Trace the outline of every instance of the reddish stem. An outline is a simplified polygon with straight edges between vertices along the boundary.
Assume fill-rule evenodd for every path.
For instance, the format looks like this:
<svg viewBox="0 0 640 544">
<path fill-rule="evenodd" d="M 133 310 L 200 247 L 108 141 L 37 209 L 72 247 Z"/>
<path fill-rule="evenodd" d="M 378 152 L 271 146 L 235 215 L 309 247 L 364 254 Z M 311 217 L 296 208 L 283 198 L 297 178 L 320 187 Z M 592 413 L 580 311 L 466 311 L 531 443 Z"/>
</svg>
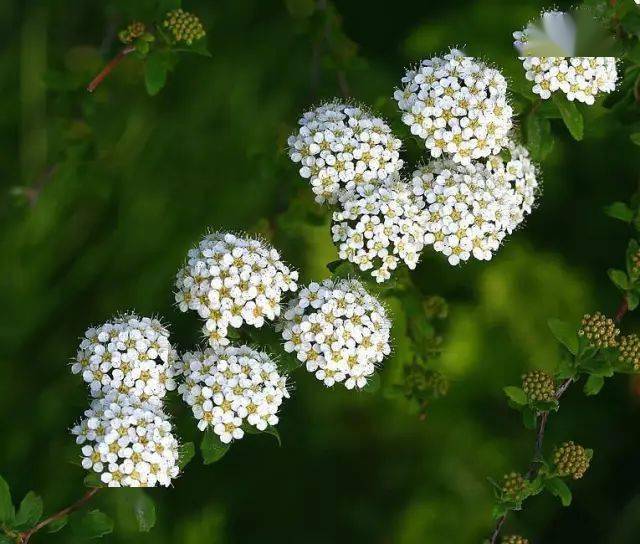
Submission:
<svg viewBox="0 0 640 544">
<path fill-rule="evenodd" d="M 88 92 L 93 92 L 111 72 L 126 56 L 135 51 L 135 47 L 131 46 L 126 46 L 103 68 L 101 72 L 97 74 L 87 87 Z"/>
</svg>

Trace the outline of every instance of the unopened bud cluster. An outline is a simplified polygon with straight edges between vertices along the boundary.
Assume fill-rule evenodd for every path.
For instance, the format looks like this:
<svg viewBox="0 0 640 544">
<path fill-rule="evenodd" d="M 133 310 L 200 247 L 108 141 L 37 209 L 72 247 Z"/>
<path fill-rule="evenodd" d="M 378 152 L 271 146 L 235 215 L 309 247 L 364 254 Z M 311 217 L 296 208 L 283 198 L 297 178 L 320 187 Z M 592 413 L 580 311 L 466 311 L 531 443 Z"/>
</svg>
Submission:
<svg viewBox="0 0 640 544">
<path fill-rule="evenodd" d="M 164 27 L 169 30 L 172 34 L 173 41 L 177 43 L 184 43 L 188 45 L 205 37 L 206 33 L 200 19 L 195 15 L 180 9 L 176 9 L 171 11 L 167 14 L 163 24 Z"/>
<path fill-rule="evenodd" d="M 527 480 L 520 473 L 512 472 L 503 477 L 502 493 L 505 498 L 511 501 L 517 501 L 522 498 L 527 488 Z"/>
<path fill-rule="evenodd" d="M 176 355 L 170 344 L 168 331 L 158 320 L 129 314 L 86 331 L 75 360 L 71 368 L 73 373 L 80 374 L 89 387 L 93 400 L 89 409 L 84 412 L 84 419 L 72 429 L 78 444 L 82 444 L 82 466 L 99 474 L 101 481 L 111 487 L 152 487 L 156 485 L 168 486 L 178 474 L 178 443 L 172 434 L 172 427 L 168 416 L 163 412 L 162 401 L 167 391 L 176 388 L 174 363 Z"/>
<path fill-rule="evenodd" d="M 529 543 L 528 539 L 518 535 L 507 535 L 509 536 L 505 536 L 502 540 L 502 544 L 529 544 Z"/>
<path fill-rule="evenodd" d="M 135 40 L 143 36 L 146 32 L 146 25 L 142 22 L 136 21 L 131 23 L 124 29 L 119 32 L 118 37 L 122 43 L 126 44 L 130 44 Z"/>
<path fill-rule="evenodd" d="M 562 444 L 554 453 L 553 461 L 558 475 L 563 477 L 568 476 L 576 480 L 581 478 L 589 468 L 590 459 L 585 448 L 580 445 L 576 444 L 571 440 Z"/>
<path fill-rule="evenodd" d="M 533 402 L 552 402 L 555 400 L 556 388 L 554 378 L 546 372 L 538 369 L 522 375 L 522 387 L 528 399 Z"/>
<path fill-rule="evenodd" d="M 618 348 L 619 354 L 618 359 L 621 363 L 630 367 L 635 371 L 640 371 L 640 338 L 634 334 L 622 336 L 619 341 Z"/>
<path fill-rule="evenodd" d="M 612 348 L 617 346 L 618 342 L 617 336 L 621 333 L 612 319 L 605 316 L 598 311 L 594 314 L 586 314 L 582 320 L 581 327 L 578 332 L 579 335 L 585 337 L 591 347 L 600 349 L 607 348 Z"/>
</svg>

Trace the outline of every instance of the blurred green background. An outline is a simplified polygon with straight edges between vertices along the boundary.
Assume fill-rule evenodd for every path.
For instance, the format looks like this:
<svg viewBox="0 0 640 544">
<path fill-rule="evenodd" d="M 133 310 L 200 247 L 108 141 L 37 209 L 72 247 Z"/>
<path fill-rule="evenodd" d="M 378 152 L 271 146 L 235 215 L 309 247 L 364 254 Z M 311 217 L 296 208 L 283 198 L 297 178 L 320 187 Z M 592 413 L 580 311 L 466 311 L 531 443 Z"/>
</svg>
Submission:
<svg viewBox="0 0 640 544">
<path fill-rule="evenodd" d="M 325 265 L 336 258 L 326 223 L 286 154 L 286 138 L 308 106 L 345 91 L 384 114 L 404 141 L 407 170 L 423 157 L 423 150 L 401 123 L 391 96 L 407 65 L 456 44 L 501 66 L 511 79 L 524 80 L 511 46 L 511 34 L 546 5 L 539 1 L 501 0 L 432 2 L 339 0 L 328 5 L 308 0 L 193 0 L 182 5 L 202 17 L 212 57 L 184 56 L 158 97 L 145 94 L 140 61 L 128 58 L 91 97 L 82 88 L 117 50 L 116 30 L 149 12 L 151 1 L 29 2 L 7 0 L 0 3 L 4 45 L 0 61 L 0 413 L 0 470 L 18 498 L 31 488 L 44 495 L 46 513 L 62 507 L 82 494 L 83 470 L 67 462 L 76 450 L 68 430 L 88 403 L 85 388 L 66 366 L 85 328 L 125 309 L 162 316 L 172 324 L 172 340 L 183 350 L 199 341 L 197 316 L 180 314 L 173 305 L 172 279 L 188 248 L 210 227 L 265 232 L 307 281 L 329 276 Z M 445 353 L 432 364 L 452 380 L 448 396 L 431 404 L 423 420 L 400 398 L 326 388 L 304 371 L 296 372 L 294 397 L 284 405 L 280 426 L 282 448 L 270 436 L 250 436 L 236 444 L 222 461 L 206 468 L 197 457 L 171 489 L 150 490 L 159 510 L 157 526 L 147 535 L 134 532 L 127 490 L 107 491 L 95 503 L 116 520 L 116 530 L 104 542 L 192 544 L 274 542 L 398 544 L 478 543 L 491 529 L 492 492 L 485 478 L 528 466 L 534 439 L 503 399 L 502 389 L 531 367 L 554 368 L 558 350 L 545 324 L 549 316 L 575 321 L 586 311 L 614 312 L 619 296 L 606 277 L 607 267 L 622 267 L 628 234 L 624 225 L 603 215 L 602 206 L 629 197 L 638 183 L 638 154 L 616 116 L 587 117 L 585 141 L 575 143 L 554 119 L 555 148 L 543 164 L 544 190 L 537 209 L 491 261 L 453 268 L 428 249 L 413 277 L 423 293 L 444 295 L 450 304 L 449 318 L 439 325 Z M 596 450 L 590 473 L 574 485 L 574 504 L 566 510 L 548 495 L 532 498 L 525 513 L 510 518 L 507 532 L 520 532 L 536 543 L 634 543 L 640 541 L 639 388 L 623 377 L 610 381 L 602 394 L 589 400 L 575 387 L 548 428 L 547 452 L 555 441 L 574 439 Z M 200 440 L 187 410 L 174 398 L 170 403 L 182 440 Z M 76 542 L 70 531 L 35 536 L 33 542 Z M 401 354 L 399 347 L 381 373 L 392 376 Z M 637 332 L 639 321 L 631 315 L 624 329 Z"/>
</svg>

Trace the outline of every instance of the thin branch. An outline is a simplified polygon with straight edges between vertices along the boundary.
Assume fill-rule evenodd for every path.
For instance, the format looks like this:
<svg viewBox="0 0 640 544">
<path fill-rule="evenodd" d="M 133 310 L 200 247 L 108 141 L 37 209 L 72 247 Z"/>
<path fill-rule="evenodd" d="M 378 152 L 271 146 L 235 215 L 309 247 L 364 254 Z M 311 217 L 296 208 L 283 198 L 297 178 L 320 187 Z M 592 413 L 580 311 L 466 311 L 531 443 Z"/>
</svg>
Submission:
<svg viewBox="0 0 640 544">
<path fill-rule="evenodd" d="M 542 455 L 545 433 L 550 412 L 546 411 L 539 414 L 536 434 L 536 438 L 533 458 L 526 476 L 527 480 L 531 481 L 537 476 L 541 465 L 540 460 Z M 508 512 L 506 512 L 497 519 L 495 527 L 490 540 L 490 544 L 496 544 L 502 528 L 508 516 Z M 616 323 L 620 323 L 623 318 L 629 310 L 628 304 L 626 296 L 623 297 L 616 311 L 614 319 Z M 556 391 L 555 395 L 556 401 L 560 399 L 574 382 L 574 378 L 567 378 Z"/>
<path fill-rule="evenodd" d="M 95 487 L 88 490 L 78 501 L 43 520 L 36 525 L 31 529 L 18 534 L 20 544 L 28 544 L 30 538 L 36 533 L 53 522 L 59 520 L 83 507 L 86 503 L 90 501 L 93 497 L 102 488 Z"/>
<path fill-rule="evenodd" d="M 117 67 L 122 60 L 128 55 L 134 51 L 135 51 L 135 47 L 131 46 L 126 46 L 105 66 L 101 72 L 97 74 L 87 87 L 87 91 L 92 92 L 95 90 L 110 73 L 113 69 Z"/>
</svg>

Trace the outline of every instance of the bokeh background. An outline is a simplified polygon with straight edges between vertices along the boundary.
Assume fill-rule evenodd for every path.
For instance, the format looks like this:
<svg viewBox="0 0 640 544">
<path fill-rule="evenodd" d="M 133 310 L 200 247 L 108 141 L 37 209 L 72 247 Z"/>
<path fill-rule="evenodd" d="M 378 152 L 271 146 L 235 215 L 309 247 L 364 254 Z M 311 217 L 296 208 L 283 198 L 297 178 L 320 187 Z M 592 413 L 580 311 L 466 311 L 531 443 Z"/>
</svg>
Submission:
<svg viewBox="0 0 640 544">
<path fill-rule="evenodd" d="M 423 157 L 423 151 L 401 123 L 391 96 L 407 65 L 456 44 L 497 64 L 514 80 L 524 80 L 511 46 L 511 35 L 547 4 L 533 0 L 418 2 L 409 1 L 193 0 L 183 4 L 204 20 L 211 57 L 184 56 L 158 97 L 146 95 L 139 60 L 127 59 L 91 97 L 82 88 L 117 49 L 114 33 L 131 19 L 143 17 L 152 1 L 41 2 L 5 1 L 0 3 L 3 47 L 0 63 L 0 469 L 18 498 L 31 488 L 44 495 L 46 513 L 62 507 L 82 494 L 83 470 L 68 462 L 76 450 L 68 430 L 88 403 L 85 387 L 67 365 L 85 328 L 125 309 L 163 316 L 172 326 L 172 340 L 185 349 L 199 341 L 197 317 L 180 314 L 173 305 L 172 280 L 189 247 L 209 228 L 258 231 L 269 236 L 307 281 L 329 276 L 326 264 L 336 258 L 326 222 L 286 154 L 286 138 L 308 106 L 346 92 L 385 115 L 404 142 L 408 169 Z M 628 233 L 625 225 L 604 216 L 603 206 L 629 197 L 638 184 L 638 156 L 619 117 L 595 113 L 587 119 L 584 142 L 572 141 L 560 121 L 552 121 L 555 146 L 543 163 L 544 189 L 538 208 L 491 261 L 450 268 L 442 257 L 427 250 L 413 277 L 423 293 L 446 297 L 450 315 L 438 324 L 444 354 L 430 363 L 452 382 L 447 396 L 431 403 L 422 419 L 403 398 L 326 388 L 304 371 L 296 371 L 294 397 L 285 405 L 280 424 L 281 448 L 271 436 L 250 436 L 236 444 L 221 462 L 205 467 L 197 457 L 171 489 L 150 490 L 159 512 L 156 526 L 148 535 L 135 532 L 127 490 L 108 491 L 95 504 L 116 519 L 116 530 L 104 542 L 193 544 L 273 542 L 400 544 L 478 543 L 491 529 L 492 491 L 485 478 L 527 468 L 534 439 L 503 399 L 502 387 L 518 382 L 521 372 L 538 367 L 552 369 L 560 356 L 545 323 L 550 316 L 575 321 L 586 311 L 613 312 L 620 297 L 605 275 L 607 267 L 622 267 Z M 601 395 L 587 399 L 577 387 L 570 391 L 548 429 L 547 453 L 555 441 L 573 439 L 596 450 L 590 473 L 574 485 L 574 504 L 566 510 L 550 495 L 532 498 L 525 513 L 510 517 L 509 532 L 520 532 L 536 543 L 634 543 L 640 540 L 640 476 L 638 472 L 640 389 L 630 378 L 610 379 Z M 182 440 L 199 441 L 198 430 L 176 398 L 170 402 Z M 392 376 L 402 354 L 402 335 L 396 327 L 396 354 L 387 361 L 381 375 Z M 37 535 L 33 542 L 77 542 L 69 530 L 56 535 Z M 639 321 L 631 315 L 624 329 L 637 332 Z"/>
</svg>

